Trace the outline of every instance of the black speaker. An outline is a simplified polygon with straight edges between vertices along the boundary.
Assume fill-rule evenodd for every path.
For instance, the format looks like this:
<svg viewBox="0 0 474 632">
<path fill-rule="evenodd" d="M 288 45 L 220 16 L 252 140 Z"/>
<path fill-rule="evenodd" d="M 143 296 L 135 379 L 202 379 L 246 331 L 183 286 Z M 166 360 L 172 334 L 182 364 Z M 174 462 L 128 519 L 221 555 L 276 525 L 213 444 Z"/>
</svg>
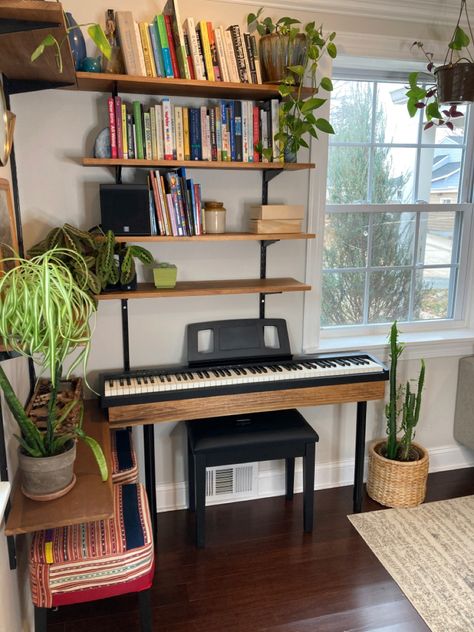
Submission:
<svg viewBox="0 0 474 632">
<path fill-rule="evenodd" d="M 146 184 L 100 184 L 101 225 L 104 231 L 111 230 L 117 235 L 151 235 L 149 190 Z"/>
</svg>

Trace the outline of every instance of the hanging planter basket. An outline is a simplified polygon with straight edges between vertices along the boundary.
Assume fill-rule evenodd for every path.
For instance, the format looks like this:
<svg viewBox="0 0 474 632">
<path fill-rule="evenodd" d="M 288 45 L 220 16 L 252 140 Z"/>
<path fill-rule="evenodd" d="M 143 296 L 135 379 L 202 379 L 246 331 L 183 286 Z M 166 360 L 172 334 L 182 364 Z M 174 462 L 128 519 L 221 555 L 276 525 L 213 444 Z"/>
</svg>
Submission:
<svg viewBox="0 0 474 632">
<path fill-rule="evenodd" d="M 367 483 L 367 492 L 370 498 L 387 507 L 414 507 L 424 502 L 429 466 L 429 458 L 427 450 L 418 444 L 413 442 L 412 447 L 418 459 L 410 461 L 398 461 L 385 458 L 382 454 L 386 441 L 376 441 L 369 449 L 369 467 Z"/>
<path fill-rule="evenodd" d="M 453 104 L 459 104 L 467 102 L 474 102 L 474 63 L 468 62 L 457 62 L 459 63 L 445 65 L 438 68 L 435 71 L 437 81 L 438 97 L 440 103 Z"/>
</svg>

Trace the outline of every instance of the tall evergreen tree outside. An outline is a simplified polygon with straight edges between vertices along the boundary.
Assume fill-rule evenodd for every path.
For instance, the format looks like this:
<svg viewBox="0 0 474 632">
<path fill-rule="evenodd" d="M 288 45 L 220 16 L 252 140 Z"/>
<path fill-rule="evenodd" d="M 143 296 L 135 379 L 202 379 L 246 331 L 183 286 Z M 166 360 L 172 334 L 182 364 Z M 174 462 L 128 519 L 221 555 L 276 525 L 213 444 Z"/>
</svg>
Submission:
<svg viewBox="0 0 474 632">
<path fill-rule="evenodd" d="M 364 322 L 364 299 L 368 282 L 368 322 L 387 322 L 396 319 L 403 320 L 407 318 L 411 279 L 410 271 L 389 269 L 391 266 L 410 265 L 413 256 L 415 213 L 378 213 L 372 214 L 357 212 L 355 207 L 353 213 L 329 214 L 326 224 L 323 279 L 321 325 L 327 326 L 358 324 Z M 366 145 L 351 145 L 341 146 L 337 144 L 330 147 L 328 174 L 328 204 L 381 204 L 405 202 L 403 194 L 409 175 L 392 176 L 392 162 L 389 147 L 375 148 L 369 161 L 370 148 Z M 378 103 L 373 107 L 373 83 L 344 82 L 343 90 L 331 111 L 331 122 L 336 132 L 335 143 L 384 142 L 386 117 L 382 106 Z M 366 266 L 384 266 L 387 270 L 367 272 Z M 368 251 L 369 233 L 372 241 L 371 257 Z M 369 188 L 369 177 L 373 184 Z"/>
</svg>

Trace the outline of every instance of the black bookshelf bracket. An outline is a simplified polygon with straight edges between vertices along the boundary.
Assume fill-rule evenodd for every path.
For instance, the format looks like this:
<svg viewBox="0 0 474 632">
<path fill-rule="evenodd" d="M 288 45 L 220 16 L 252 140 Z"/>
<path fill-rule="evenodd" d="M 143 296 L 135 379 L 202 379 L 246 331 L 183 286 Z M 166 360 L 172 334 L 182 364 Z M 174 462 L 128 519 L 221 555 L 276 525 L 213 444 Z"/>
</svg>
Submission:
<svg viewBox="0 0 474 632">
<path fill-rule="evenodd" d="M 124 371 L 130 371 L 130 360 L 129 337 L 128 308 L 128 299 L 121 299 L 122 330 L 123 352 L 123 359 Z"/>
<path fill-rule="evenodd" d="M 116 184 L 122 184 L 122 166 L 119 165 L 115 167 L 115 178 Z"/>
<path fill-rule="evenodd" d="M 272 180 L 284 170 L 282 169 L 271 169 L 265 170 L 265 168 L 262 172 L 262 204 L 268 204 L 268 183 Z"/>
</svg>

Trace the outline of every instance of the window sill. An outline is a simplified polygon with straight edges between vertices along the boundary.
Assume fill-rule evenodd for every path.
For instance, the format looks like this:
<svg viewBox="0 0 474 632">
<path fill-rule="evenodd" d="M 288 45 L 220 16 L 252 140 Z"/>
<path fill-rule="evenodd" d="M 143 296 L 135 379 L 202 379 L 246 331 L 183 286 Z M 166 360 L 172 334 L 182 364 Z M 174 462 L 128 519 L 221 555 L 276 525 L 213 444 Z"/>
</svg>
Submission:
<svg viewBox="0 0 474 632">
<path fill-rule="evenodd" d="M 414 359 L 456 356 L 464 356 L 474 354 L 474 329 L 460 329 L 404 333 L 400 337 L 400 341 L 407 344 L 403 355 L 404 359 Z M 320 342 L 318 349 L 305 349 L 305 353 L 312 353 L 339 352 L 354 349 L 367 351 L 381 357 L 385 357 L 388 350 L 388 344 L 386 335 L 365 335 L 363 336 L 351 336 L 335 338 L 323 338 Z"/>
</svg>

